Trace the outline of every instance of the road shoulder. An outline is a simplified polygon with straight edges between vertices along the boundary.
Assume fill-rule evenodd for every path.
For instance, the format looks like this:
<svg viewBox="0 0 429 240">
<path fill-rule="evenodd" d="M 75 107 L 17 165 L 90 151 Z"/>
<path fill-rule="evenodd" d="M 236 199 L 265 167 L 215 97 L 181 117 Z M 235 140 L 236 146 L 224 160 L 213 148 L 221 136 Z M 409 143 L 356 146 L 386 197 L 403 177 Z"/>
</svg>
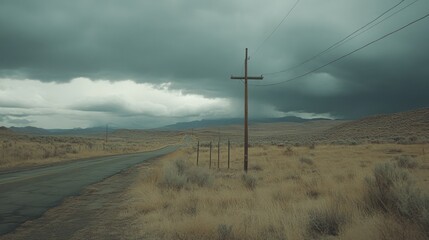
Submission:
<svg viewBox="0 0 429 240">
<path fill-rule="evenodd" d="M 131 168 L 97 183 L 85 188 L 80 195 L 66 198 L 62 204 L 49 210 L 41 217 L 31 221 L 27 221 L 11 233 L 1 236 L 0 240 L 19 239 L 122 239 L 127 228 L 127 223 L 120 218 L 121 210 L 123 206 L 126 191 L 139 175 L 139 169 L 147 167 L 157 159 L 153 159 L 144 163 L 140 164 L 138 168 Z"/>
</svg>

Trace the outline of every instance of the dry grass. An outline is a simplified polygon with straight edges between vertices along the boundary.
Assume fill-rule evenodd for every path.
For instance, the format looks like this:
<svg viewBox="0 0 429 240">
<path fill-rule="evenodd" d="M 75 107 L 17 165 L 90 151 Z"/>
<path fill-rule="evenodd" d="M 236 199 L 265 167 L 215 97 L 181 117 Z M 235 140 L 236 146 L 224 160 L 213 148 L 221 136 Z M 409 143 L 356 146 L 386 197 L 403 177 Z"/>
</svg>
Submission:
<svg viewBox="0 0 429 240">
<path fill-rule="evenodd" d="M 112 134 L 106 143 L 104 138 L 100 136 L 87 137 L 65 136 L 31 136 L 11 134 L 0 134 L 0 170 L 4 170 L 56 163 L 71 160 L 99 156 L 139 152 L 155 150 L 171 144 L 175 144 L 183 138 L 180 134 L 155 133 L 145 134 L 130 131 L 126 133 L 120 132 L 116 135 Z"/>
<path fill-rule="evenodd" d="M 426 225 L 427 213 L 418 215 L 421 220 L 415 221 L 404 215 L 393 211 L 385 211 L 371 207 L 371 203 L 367 201 L 368 185 L 365 179 L 372 178 L 380 163 L 390 162 L 396 164 L 394 158 L 401 155 L 414 156 L 413 160 L 420 166 L 427 166 L 429 162 L 427 155 L 429 144 L 411 145 L 378 144 L 349 146 L 319 145 L 313 149 L 306 147 L 290 147 L 264 146 L 250 148 L 249 173 L 243 178 L 242 165 L 242 148 L 236 147 L 232 149 L 231 169 L 226 169 L 226 148 L 222 148 L 220 169 L 215 165 L 209 170 L 209 153 L 206 147 L 201 147 L 199 167 L 195 167 L 196 153 L 191 149 L 183 150 L 153 165 L 151 169 L 142 172 L 141 177 L 127 193 L 128 200 L 125 204 L 120 218 L 130 223 L 131 230 L 125 238 L 132 239 L 329 239 L 427 239 Z M 428 192 L 429 169 L 425 168 L 396 168 L 402 171 L 406 171 L 412 181 L 412 191 L 396 192 L 405 196 L 418 188 L 423 192 L 418 194 L 421 208 L 426 211 L 424 193 Z M 171 166 L 175 175 L 185 177 L 183 187 L 166 187 L 162 184 L 165 174 L 171 174 Z M 190 179 L 192 170 L 204 172 L 214 179 L 212 184 L 202 185 L 193 183 Z M 217 149 L 213 149 L 212 162 L 217 162 Z M 184 169 L 181 174 L 176 159 L 187 160 L 179 164 Z M 401 149 L 393 154 L 390 149 Z M 311 159 L 311 163 L 301 159 Z M 402 202 L 407 206 L 408 202 Z"/>
</svg>

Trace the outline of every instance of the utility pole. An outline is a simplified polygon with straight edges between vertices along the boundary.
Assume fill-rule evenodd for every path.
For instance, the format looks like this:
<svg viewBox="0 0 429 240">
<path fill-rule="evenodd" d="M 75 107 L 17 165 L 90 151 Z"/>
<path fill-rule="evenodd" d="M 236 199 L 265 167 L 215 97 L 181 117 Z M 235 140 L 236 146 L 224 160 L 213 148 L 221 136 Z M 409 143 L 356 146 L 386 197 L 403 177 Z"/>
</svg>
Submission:
<svg viewBox="0 0 429 240">
<path fill-rule="evenodd" d="M 245 60 L 244 69 L 245 67 L 244 77 L 241 77 L 231 76 L 231 79 L 240 80 L 244 80 L 245 90 L 245 95 L 244 114 L 244 170 L 247 174 L 248 166 L 248 80 L 262 80 L 264 76 L 254 77 L 248 76 L 248 59 L 249 61 L 248 52 L 248 48 L 246 48 L 245 51 Z"/>
<path fill-rule="evenodd" d="M 105 139 L 106 144 L 108 140 L 108 124 L 106 124 L 106 128 Z"/>
</svg>

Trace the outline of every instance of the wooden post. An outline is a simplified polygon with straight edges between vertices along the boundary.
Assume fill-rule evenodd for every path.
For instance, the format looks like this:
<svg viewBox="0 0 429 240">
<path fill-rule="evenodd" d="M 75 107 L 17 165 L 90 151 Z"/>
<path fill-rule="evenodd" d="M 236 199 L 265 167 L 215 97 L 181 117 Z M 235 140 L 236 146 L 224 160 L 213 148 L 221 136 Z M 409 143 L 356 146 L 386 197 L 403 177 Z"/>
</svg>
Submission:
<svg viewBox="0 0 429 240">
<path fill-rule="evenodd" d="M 244 78 L 245 91 L 244 96 L 245 94 L 244 118 L 244 170 L 247 174 L 248 166 L 248 80 L 262 80 L 264 76 L 256 77 L 249 77 L 248 74 L 248 59 L 249 61 L 248 54 L 248 50 L 246 47 L 245 52 L 245 70 L 244 77 L 237 77 L 231 76 L 231 79 L 236 79 L 243 80 Z"/>
<path fill-rule="evenodd" d="M 209 168 L 211 168 L 211 164 L 212 160 L 211 162 L 212 158 L 212 142 L 210 142 L 210 147 L 209 162 Z"/>
<path fill-rule="evenodd" d="M 4 142 L 2 145 L 3 151 L 2 156 L 3 154 L 3 161 L 7 160 L 6 159 L 5 154 L 6 150 L 6 146 Z"/>
<path fill-rule="evenodd" d="M 218 158 L 217 167 L 219 170 L 220 166 L 220 138 L 218 141 Z"/>
<path fill-rule="evenodd" d="M 228 138 L 228 169 L 230 169 L 230 141 Z"/>
<path fill-rule="evenodd" d="M 199 142 L 198 140 L 197 149 L 197 160 L 196 164 L 198 167 L 199 161 Z"/>
</svg>

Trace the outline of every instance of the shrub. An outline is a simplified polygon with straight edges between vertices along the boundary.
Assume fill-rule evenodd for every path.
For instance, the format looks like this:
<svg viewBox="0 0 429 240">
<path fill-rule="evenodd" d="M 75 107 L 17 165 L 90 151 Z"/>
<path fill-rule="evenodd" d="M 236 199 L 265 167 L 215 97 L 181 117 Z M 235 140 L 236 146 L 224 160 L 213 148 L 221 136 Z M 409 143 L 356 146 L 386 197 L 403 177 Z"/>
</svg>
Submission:
<svg viewBox="0 0 429 240">
<path fill-rule="evenodd" d="M 212 186 L 213 184 L 214 179 L 213 177 L 208 170 L 204 168 L 199 168 L 195 167 L 193 168 L 192 168 L 187 171 L 188 181 L 201 187 L 205 187 Z"/>
<path fill-rule="evenodd" d="M 283 154 L 289 156 L 293 155 L 293 150 L 291 146 L 287 146 L 287 147 Z"/>
<path fill-rule="evenodd" d="M 256 187 L 257 179 L 255 177 L 248 174 L 243 174 L 242 177 L 242 181 L 245 187 L 249 189 L 250 190 L 254 190 Z"/>
<path fill-rule="evenodd" d="M 397 167 L 393 164 L 388 163 L 384 164 L 378 165 L 374 168 L 374 178 L 366 178 L 366 200 L 369 206 L 373 208 L 380 209 L 387 211 L 389 207 L 394 201 L 393 197 L 393 193 L 395 185 L 400 185 L 405 183 L 409 181 L 409 177 L 408 174 Z"/>
<path fill-rule="evenodd" d="M 162 178 L 161 176 L 160 181 L 160 186 L 173 189 L 179 190 L 186 186 L 186 184 L 190 183 L 195 184 L 201 187 L 212 186 L 214 178 L 207 169 L 196 167 L 192 167 L 183 160 L 177 160 L 164 167 Z"/>
<path fill-rule="evenodd" d="M 392 154 L 402 153 L 404 151 L 402 149 L 398 148 L 391 148 L 393 149 L 389 149 L 387 152 L 387 153 Z"/>
<path fill-rule="evenodd" d="M 309 165 L 313 165 L 313 163 L 314 163 L 312 159 L 305 157 L 301 157 L 300 160 L 301 163 Z"/>
<path fill-rule="evenodd" d="M 329 208 L 317 209 L 309 211 L 309 216 L 308 231 L 313 235 L 329 235 L 336 236 L 339 234 L 341 226 L 346 223 L 346 215 L 340 212 L 339 208 L 335 207 L 331 207 Z"/>
<path fill-rule="evenodd" d="M 218 238 L 219 240 L 223 240 L 232 239 L 233 238 L 232 229 L 232 225 L 220 224 L 218 227 L 217 231 L 218 233 Z"/>
<path fill-rule="evenodd" d="M 309 198 L 313 199 L 317 199 L 320 195 L 320 192 L 314 189 L 311 189 L 307 191 L 306 194 Z"/>
<path fill-rule="evenodd" d="M 416 168 L 418 164 L 417 163 L 411 156 L 406 155 L 402 155 L 394 158 L 394 159 L 397 163 L 398 166 L 402 168 L 410 168 L 408 169 Z"/>
<path fill-rule="evenodd" d="M 174 161 L 174 164 L 176 168 L 179 175 L 183 175 L 188 167 L 188 166 L 184 160 L 182 159 L 178 159 Z"/>
<path fill-rule="evenodd" d="M 409 184 L 404 184 L 403 186 L 399 186 L 394 189 L 396 190 L 392 192 L 392 198 L 395 202 L 394 201 L 394 206 L 397 211 L 400 215 L 405 217 L 411 220 L 415 220 L 419 218 L 421 211 L 429 210 L 428 200 L 427 197 L 422 194 L 419 189 L 414 188 Z"/>
<path fill-rule="evenodd" d="M 253 165 L 250 169 L 257 171 L 262 171 L 263 170 L 261 166 L 258 164 L 254 164 L 256 165 Z"/>
<path fill-rule="evenodd" d="M 179 190 L 185 186 L 187 182 L 187 180 L 186 176 L 182 175 L 180 175 L 176 167 L 169 165 L 164 168 L 163 175 L 160 181 L 161 186 L 173 189 Z"/>
<path fill-rule="evenodd" d="M 192 195 L 184 205 L 182 211 L 182 213 L 186 215 L 195 216 L 197 213 L 198 198 L 192 197 Z"/>
<path fill-rule="evenodd" d="M 407 173 L 396 165 L 389 163 L 377 165 L 374 170 L 374 177 L 366 179 L 366 202 L 371 208 L 380 209 L 388 213 L 392 213 L 398 217 L 408 220 L 419 226 L 427 237 L 429 237 L 429 197 L 421 193 L 421 191 L 414 186 Z"/>
</svg>

